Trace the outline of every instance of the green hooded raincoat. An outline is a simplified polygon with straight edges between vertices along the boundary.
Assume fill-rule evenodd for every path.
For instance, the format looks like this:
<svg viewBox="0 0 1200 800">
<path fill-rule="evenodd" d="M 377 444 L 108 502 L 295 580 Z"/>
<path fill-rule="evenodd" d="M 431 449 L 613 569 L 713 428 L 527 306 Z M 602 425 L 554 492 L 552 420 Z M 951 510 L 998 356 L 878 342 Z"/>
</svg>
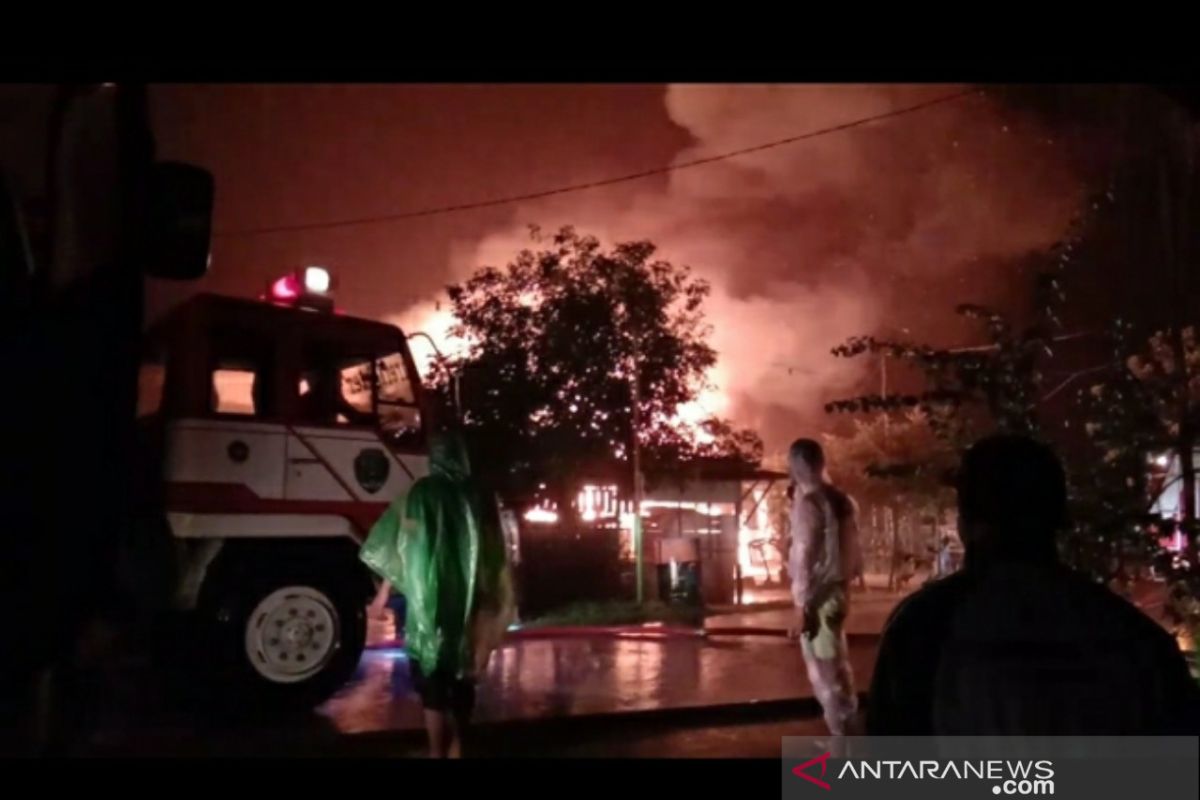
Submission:
<svg viewBox="0 0 1200 800">
<path fill-rule="evenodd" d="M 374 525 L 359 555 L 364 562 L 407 598 L 405 644 L 409 657 L 416 660 L 426 675 L 440 669 L 460 678 L 473 678 L 485 667 L 491 651 L 499 644 L 515 613 L 511 574 L 495 501 L 485 495 L 470 477 L 466 449 L 460 436 L 448 434 L 432 438 L 429 475 L 417 481 L 406 495 L 399 496 Z"/>
</svg>

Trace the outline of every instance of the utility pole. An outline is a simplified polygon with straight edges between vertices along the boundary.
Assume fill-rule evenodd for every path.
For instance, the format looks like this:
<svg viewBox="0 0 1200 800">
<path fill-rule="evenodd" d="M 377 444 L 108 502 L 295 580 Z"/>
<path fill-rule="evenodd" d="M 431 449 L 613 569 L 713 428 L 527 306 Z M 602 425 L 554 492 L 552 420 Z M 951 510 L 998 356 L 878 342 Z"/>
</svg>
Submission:
<svg viewBox="0 0 1200 800">
<path fill-rule="evenodd" d="M 633 473 L 633 544 L 635 559 L 636 602 L 640 605 L 644 602 L 644 563 L 642 513 L 643 494 L 639 434 L 640 424 L 640 396 L 638 376 L 638 342 L 635 334 L 632 339 L 631 400 L 631 461 Z"/>
<path fill-rule="evenodd" d="M 642 509 L 644 492 L 643 487 L 639 433 L 640 429 L 639 344 L 638 334 L 631 320 L 627 304 L 623 302 L 619 305 L 621 326 L 628 336 L 630 353 L 628 369 L 631 402 L 629 448 L 632 473 L 633 501 L 633 518 L 632 533 L 635 564 L 635 585 L 636 601 L 640 606 L 644 601 L 644 563 Z"/>
</svg>

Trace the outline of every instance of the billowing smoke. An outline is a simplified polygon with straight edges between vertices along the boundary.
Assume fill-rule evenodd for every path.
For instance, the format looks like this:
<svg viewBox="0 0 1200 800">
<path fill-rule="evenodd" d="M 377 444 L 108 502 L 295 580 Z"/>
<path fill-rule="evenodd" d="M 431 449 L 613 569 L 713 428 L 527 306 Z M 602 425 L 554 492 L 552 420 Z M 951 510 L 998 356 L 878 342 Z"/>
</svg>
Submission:
<svg viewBox="0 0 1200 800">
<path fill-rule="evenodd" d="M 649 237 L 669 261 L 687 264 L 714 286 L 708 310 L 720 361 L 711 378 L 717 389 L 701 398 L 708 410 L 757 428 L 774 448 L 802 427 L 829 425 L 820 409 L 827 399 L 852 390 L 863 380 L 865 364 L 832 358 L 829 348 L 853 334 L 908 329 L 915 336 L 961 337 L 951 310 L 956 302 L 990 302 L 1014 283 L 1013 259 L 1053 242 L 1065 231 L 1083 190 L 1067 156 L 1068 144 L 1031 117 L 988 96 L 973 94 L 953 101 L 855 128 L 708 165 L 671 172 L 666 178 L 562 196 L 517 207 L 511 228 L 463 243 L 454 257 L 454 274 L 463 276 L 482 264 L 503 264 L 529 242 L 526 225 L 534 222 L 547 231 L 568 223 L 607 242 Z M 693 136 L 693 144 L 677 154 L 677 163 L 883 113 L 962 90 L 954 86 L 679 85 L 665 92 L 666 113 Z M 432 305 L 421 305 L 398 317 L 410 329 L 429 327 Z"/>
</svg>

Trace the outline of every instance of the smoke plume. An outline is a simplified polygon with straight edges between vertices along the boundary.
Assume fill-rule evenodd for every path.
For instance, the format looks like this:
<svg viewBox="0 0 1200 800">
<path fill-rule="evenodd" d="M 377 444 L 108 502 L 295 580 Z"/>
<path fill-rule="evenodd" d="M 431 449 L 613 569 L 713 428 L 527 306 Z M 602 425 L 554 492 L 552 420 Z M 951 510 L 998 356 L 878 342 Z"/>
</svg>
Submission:
<svg viewBox="0 0 1200 800">
<path fill-rule="evenodd" d="M 710 378 L 716 389 L 700 398 L 707 410 L 759 429 L 771 450 L 802 431 L 831 425 L 820 410 L 825 401 L 860 386 L 867 364 L 833 358 L 829 348 L 853 334 L 907 330 L 915 337 L 962 337 L 951 309 L 958 302 L 990 302 L 1011 288 L 1014 258 L 1052 243 L 1063 233 L 1079 202 L 1083 186 L 1067 154 L 1069 143 L 1034 118 L 987 95 L 974 95 L 870 124 L 644 181 L 524 204 L 514 210 L 512 227 L 459 243 L 452 256 L 452 275 L 463 277 L 481 265 L 502 265 L 529 242 L 526 224 L 535 223 L 549 231 L 567 223 L 608 243 L 645 237 L 657 243 L 662 258 L 689 265 L 714 288 L 707 308 L 719 361 Z M 665 110 L 693 141 L 676 155 L 677 163 L 888 112 L 960 90 L 954 86 L 678 85 L 665 90 Z M 430 303 L 412 307 L 396 319 L 408 329 L 446 327 L 445 303 L 436 315 Z"/>
</svg>

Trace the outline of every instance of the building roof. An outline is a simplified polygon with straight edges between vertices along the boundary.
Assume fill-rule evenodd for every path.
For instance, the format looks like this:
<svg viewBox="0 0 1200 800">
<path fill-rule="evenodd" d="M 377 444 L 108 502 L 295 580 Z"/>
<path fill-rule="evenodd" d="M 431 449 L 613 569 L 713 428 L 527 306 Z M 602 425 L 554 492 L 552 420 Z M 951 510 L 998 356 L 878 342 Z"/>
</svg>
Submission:
<svg viewBox="0 0 1200 800">
<path fill-rule="evenodd" d="M 647 468 L 644 472 L 647 484 L 657 485 L 672 481 L 739 481 L 780 480 L 788 478 L 787 473 L 769 470 L 734 459 L 703 458 L 692 460 L 671 468 Z M 628 479 L 630 468 L 627 462 L 608 461 L 584 472 L 584 480 L 612 480 L 620 482 Z"/>
</svg>

